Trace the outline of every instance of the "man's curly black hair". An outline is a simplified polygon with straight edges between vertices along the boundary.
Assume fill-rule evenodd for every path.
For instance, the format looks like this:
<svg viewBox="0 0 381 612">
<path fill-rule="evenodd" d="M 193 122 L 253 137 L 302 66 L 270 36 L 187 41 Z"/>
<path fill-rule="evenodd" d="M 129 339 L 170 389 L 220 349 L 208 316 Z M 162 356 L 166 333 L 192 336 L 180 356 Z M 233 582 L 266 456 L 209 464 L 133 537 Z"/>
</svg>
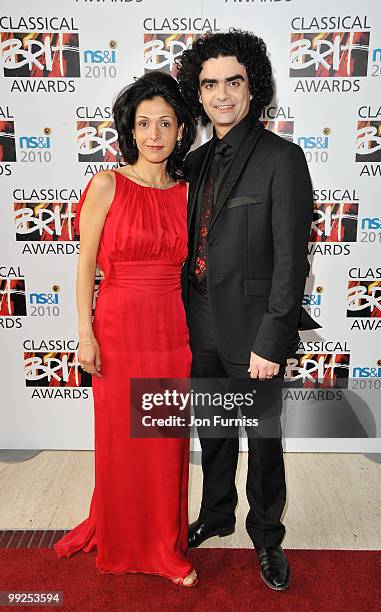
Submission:
<svg viewBox="0 0 381 612">
<path fill-rule="evenodd" d="M 247 71 L 249 82 L 249 90 L 253 97 L 250 106 L 251 112 L 255 119 L 259 118 L 265 106 L 269 104 L 273 96 L 274 88 L 271 64 L 267 54 L 266 46 L 263 40 L 250 32 L 234 29 L 227 33 L 207 33 L 194 42 L 191 49 L 185 50 L 175 61 L 178 70 L 176 77 L 179 83 L 181 92 L 189 107 L 197 118 L 201 118 L 202 124 L 206 125 L 210 122 L 199 100 L 199 75 L 202 69 L 202 63 L 211 58 L 235 56 L 238 62 L 244 65 Z"/>
</svg>

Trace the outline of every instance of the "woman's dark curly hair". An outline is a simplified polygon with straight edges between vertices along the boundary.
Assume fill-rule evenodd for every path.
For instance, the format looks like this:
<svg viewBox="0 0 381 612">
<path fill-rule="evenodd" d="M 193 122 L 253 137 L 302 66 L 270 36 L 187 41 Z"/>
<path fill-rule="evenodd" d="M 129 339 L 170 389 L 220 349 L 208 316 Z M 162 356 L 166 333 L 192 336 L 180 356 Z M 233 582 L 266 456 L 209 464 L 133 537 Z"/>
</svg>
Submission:
<svg viewBox="0 0 381 612">
<path fill-rule="evenodd" d="M 139 154 L 137 147 L 134 143 L 132 130 L 134 130 L 136 109 L 142 101 L 158 97 L 164 99 L 174 111 L 179 125 L 184 125 L 180 145 L 176 145 L 167 162 L 167 172 L 175 180 L 183 179 L 183 167 L 184 159 L 196 137 L 196 122 L 181 94 L 176 80 L 168 73 L 157 71 L 147 73 L 119 92 L 113 105 L 113 115 L 118 136 L 119 147 L 123 158 L 127 164 L 132 164 L 137 161 Z"/>
<path fill-rule="evenodd" d="M 249 82 L 249 90 L 253 97 L 250 104 L 250 111 L 257 120 L 260 116 L 264 107 L 268 105 L 273 97 L 274 89 L 271 64 L 267 55 L 266 46 L 262 39 L 249 32 L 233 29 L 227 33 L 207 33 L 194 42 L 191 49 L 185 51 L 175 61 L 178 69 L 177 76 L 181 92 L 193 113 L 196 117 L 201 119 L 203 125 L 207 125 L 210 121 L 199 101 L 199 78 L 203 62 L 211 58 L 235 56 L 238 62 L 244 65 L 247 71 Z"/>
</svg>

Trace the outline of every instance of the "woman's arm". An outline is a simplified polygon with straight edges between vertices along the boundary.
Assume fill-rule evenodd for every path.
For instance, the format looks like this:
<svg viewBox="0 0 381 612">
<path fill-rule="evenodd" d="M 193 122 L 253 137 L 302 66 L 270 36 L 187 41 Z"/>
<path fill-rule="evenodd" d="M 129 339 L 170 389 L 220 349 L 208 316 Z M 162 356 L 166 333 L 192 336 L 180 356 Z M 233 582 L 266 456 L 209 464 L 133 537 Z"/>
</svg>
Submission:
<svg viewBox="0 0 381 612">
<path fill-rule="evenodd" d="M 77 272 L 77 282 L 76 289 L 78 318 L 79 348 L 78 355 L 79 361 L 86 371 L 100 377 L 100 368 L 101 364 L 99 346 L 94 336 L 92 324 L 92 310 L 97 252 L 106 216 L 114 196 L 115 188 L 115 177 L 113 172 L 105 171 L 94 176 L 89 188 L 81 211 L 80 222 L 80 251 Z"/>
</svg>

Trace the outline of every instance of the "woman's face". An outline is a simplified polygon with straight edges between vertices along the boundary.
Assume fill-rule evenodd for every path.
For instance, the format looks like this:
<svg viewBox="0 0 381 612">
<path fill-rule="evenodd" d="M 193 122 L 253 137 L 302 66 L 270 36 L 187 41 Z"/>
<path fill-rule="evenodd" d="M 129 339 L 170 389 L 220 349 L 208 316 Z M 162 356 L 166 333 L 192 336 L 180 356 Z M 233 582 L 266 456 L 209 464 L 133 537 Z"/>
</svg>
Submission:
<svg viewBox="0 0 381 612">
<path fill-rule="evenodd" d="M 180 139 L 182 134 L 182 126 L 178 126 L 176 115 L 171 106 L 162 97 L 155 97 L 152 99 L 143 101 L 136 107 L 135 123 L 133 132 L 136 140 L 136 144 L 140 155 L 147 161 L 154 163 L 160 163 L 166 160 L 172 152 L 176 144 L 177 139 Z"/>
</svg>

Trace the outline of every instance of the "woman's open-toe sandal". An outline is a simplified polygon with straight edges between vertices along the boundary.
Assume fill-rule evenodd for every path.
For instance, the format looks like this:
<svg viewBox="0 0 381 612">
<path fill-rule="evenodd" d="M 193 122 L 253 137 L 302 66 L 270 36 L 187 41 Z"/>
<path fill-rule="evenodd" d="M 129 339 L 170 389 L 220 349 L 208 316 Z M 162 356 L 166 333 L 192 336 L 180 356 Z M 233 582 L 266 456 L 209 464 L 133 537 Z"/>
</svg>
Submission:
<svg viewBox="0 0 381 612">
<path fill-rule="evenodd" d="M 188 576 L 187 576 L 183 578 L 170 578 L 170 579 L 174 584 L 188 588 L 195 587 L 198 582 L 198 577 L 194 569 Z M 184 582 L 188 577 L 192 575 L 193 573 L 194 577 L 194 581 L 190 583 Z"/>
</svg>

